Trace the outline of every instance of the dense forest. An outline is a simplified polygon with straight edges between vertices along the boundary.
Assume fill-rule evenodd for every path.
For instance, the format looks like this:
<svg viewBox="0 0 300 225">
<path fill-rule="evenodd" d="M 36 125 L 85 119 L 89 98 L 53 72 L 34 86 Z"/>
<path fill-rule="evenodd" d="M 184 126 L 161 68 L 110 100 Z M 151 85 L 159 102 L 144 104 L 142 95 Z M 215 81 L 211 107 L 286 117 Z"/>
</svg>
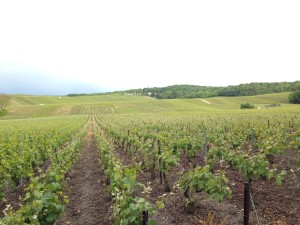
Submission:
<svg viewBox="0 0 300 225">
<path fill-rule="evenodd" d="M 69 94 L 69 96 L 87 95 L 110 94 L 114 94 L 118 93 L 132 95 L 137 95 L 150 96 L 159 99 L 165 99 L 188 98 L 203 98 L 221 96 L 247 96 L 263 94 L 284 92 L 288 92 L 295 91 L 298 85 L 300 85 L 300 81 L 293 82 L 283 82 L 261 83 L 252 83 L 236 85 L 233 85 L 225 87 L 201 86 L 193 85 L 176 85 L 165 87 L 157 87 L 137 89 L 133 89 L 124 91 L 110 92 L 105 93 L 83 94 Z"/>
</svg>

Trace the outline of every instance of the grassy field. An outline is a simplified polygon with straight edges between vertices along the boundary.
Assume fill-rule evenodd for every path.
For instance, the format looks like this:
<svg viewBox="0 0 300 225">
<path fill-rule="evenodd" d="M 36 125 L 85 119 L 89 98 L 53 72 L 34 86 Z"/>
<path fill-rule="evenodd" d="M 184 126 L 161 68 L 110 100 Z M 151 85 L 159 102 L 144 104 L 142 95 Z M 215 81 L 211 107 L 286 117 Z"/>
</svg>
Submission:
<svg viewBox="0 0 300 225">
<path fill-rule="evenodd" d="M 263 107 L 270 104 L 279 104 L 283 107 L 296 107 L 288 104 L 288 93 L 278 93 L 274 94 L 271 94 L 255 96 L 231 97 L 217 97 L 201 99 L 170 99 L 159 100 L 143 96 L 108 95 L 71 97 L 63 96 L 41 96 L 19 95 L 13 95 L 11 104 L 8 109 L 8 113 L 0 119 L 20 119 L 51 116 L 72 115 L 77 115 L 109 113 L 127 114 L 128 113 L 139 113 L 192 112 L 208 112 L 228 110 L 240 110 L 240 104 L 248 102 L 255 105 L 256 108 Z"/>
</svg>

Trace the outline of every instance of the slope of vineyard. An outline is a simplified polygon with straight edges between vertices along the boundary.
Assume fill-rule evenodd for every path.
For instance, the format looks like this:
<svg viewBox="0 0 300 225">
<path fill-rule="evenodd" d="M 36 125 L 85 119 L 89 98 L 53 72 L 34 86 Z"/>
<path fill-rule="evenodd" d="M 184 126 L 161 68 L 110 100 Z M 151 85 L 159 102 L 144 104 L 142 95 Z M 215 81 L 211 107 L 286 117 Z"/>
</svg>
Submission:
<svg viewBox="0 0 300 225">
<path fill-rule="evenodd" d="M 107 103 L 134 102 L 148 102 L 159 101 L 156 99 L 144 96 L 124 95 L 118 94 L 120 95 L 106 95 L 84 96 L 78 96 L 74 97 L 64 96 L 44 96 L 22 95 L 13 95 L 12 98 L 13 105 L 37 105 L 44 104 L 42 105 L 51 104 L 84 104 Z M 206 98 L 206 100 L 220 104 L 228 104 L 230 101 L 233 104 L 239 104 L 242 102 L 251 102 L 254 104 L 268 104 L 279 103 L 281 104 L 288 103 L 288 98 L 289 92 L 278 93 L 261 95 L 253 96 L 231 97 L 218 97 Z M 162 101 L 168 101 L 167 99 Z"/>
<path fill-rule="evenodd" d="M 89 217 L 91 212 L 99 212 L 106 213 L 105 218 L 106 224 L 140 224 L 149 217 L 150 224 L 167 225 L 204 224 L 208 217 L 216 224 L 243 224 L 243 188 L 244 182 L 251 184 L 251 197 L 253 201 L 250 211 L 250 224 L 300 224 L 299 208 L 300 184 L 300 105 L 287 104 L 287 93 L 246 97 L 223 97 L 196 99 L 169 99 L 159 100 L 147 97 L 118 95 L 65 97 L 45 96 L 14 96 L 7 115 L 0 118 L 0 206 L 2 210 L 0 224 L 54 224 L 67 208 L 61 223 Z M 98 186 L 101 191 L 89 192 L 89 198 L 84 198 L 84 179 L 93 188 Z M 241 110 L 240 105 L 247 102 L 254 104 L 255 109 Z M 93 199 L 97 197 L 90 193 L 97 193 L 105 201 L 105 205 L 97 204 Z M 88 126 L 89 131 L 84 148 L 80 148 Z M 101 171 L 101 175 L 93 175 L 91 168 Z M 89 169 L 83 173 L 79 172 L 83 164 Z M 68 184 L 78 184 L 78 190 L 72 189 Z M 85 176 L 81 177 L 72 175 L 74 171 Z M 76 162 L 79 154 L 83 160 Z M 66 207 L 68 200 L 69 195 L 70 205 Z M 100 207 L 95 210 L 89 207 Z M 85 199 L 80 201 L 79 195 Z M 16 197 L 21 192 L 21 198 Z M 85 160 L 94 162 L 89 164 Z"/>
<path fill-rule="evenodd" d="M 44 96 L 24 95 L 13 95 L 12 97 L 15 102 L 15 104 L 27 105 L 54 104 L 91 104 L 102 103 L 132 101 L 151 101 L 155 100 L 155 99 L 148 97 L 142 96 L 138 96 L 116 95 L 106 95 L 84 96 L 78 96 L 74 97 L 64 96 Z"/>
<path fill-rule="evenodd" d="M 239 109 L 241 103 L 249 103 L 253 104 L 258 107 L 259 106 L 263 106 L 271 104 L 288 104 L 288 98 L 289 92 L 284 92 L 286 93 L 281 93 L 269 94 L 254 96 L 231 97 L 215 97 L 204 99 L 211 103 L 212 107 L 228 109 Z"/>
<path fill-rule="evenodd" d="M 300 117 L 299 108 L 277 108 L 271 110 L 267 109 L 261 110 L 214 112 L 195 114 L 172 114 L 168 113 L 158 114 L 150 114 L 97 115 L 98 125 L 102 131 L 97 131 L 111 141 L 109 147 L 103 146 L 102 151 L 108 156 L 103 156 L 108 162 L 104 163 L 107 167 L 107 171 L 115 169 L 109 168 L 109 155 L 116 155 L 117 159 L 113 159 L 122 166 L 129 167 L 133 166 L 138 171 L 136 181 L 148 186 L 151 191 L 147 200 L 152 208 L 164 196 L 165 209 L 161 211 L 152 217 L 159 224 L 196 224 L 195 216 L 204 220 L 209 213 L 213 213 L 217 224 L 243 224 L 243 188 L 244 182 L 252 183 L 251 192 L 257 209 L 252 209 L 250 215 L 252 224 L 257 220 L 263 224 L 299 224 L 300 216 L 296 213 L 299 209 L 300 177 L 299 165 L 300 155 L 299 123 Z M 108 178 L 114 173 L 108 172 Z M 131 195 L 126 201 L 132 201 Z M 142 192 L 135 195 L 140 196 Z M 125 219 L 130 219 L 130 215 Z"/>
<path fill-rule="evenodd" d="M 53 104 L 43 105 L 45 104 L 39 105 L 21 105 L 15 106 L 10 108 L 9 113 L 5 117 L 1 117 L 0 119 L 25 119 L 30 118 L 47 117 L 56 116 L 79 115 L 84 115 L 104 113 L 104 114 L 109 113 L 115 113 L 113 104 L 108 103 L 104 103 L 100 104 Z"/>
<path fill-rule="evenodd" d="M 116 113 L 120 114 L 127 113 L 149 113 L 172 112 L 212 112 L 218 110 L 240 110 L 240 104 L 248 102 L 255 105 L 257 107 L 263 107 L 267 105 L 276 104 L 286 105 L 288 102 L 288 93 L 277 93 L 264 95 L 243 97 L 218 97 L 202 99 L 179 99 L 159 100 L 143 96 L 108 95 L 90 96 L 82 96 L 72 97 L 64 96 L 60 97 L 54 96 L 35 96 L 17 95 L 13 96 L 12 102 L 8 109 L 9 113 L 2 117 L 0 119 L 19 119 L 41 117 L 67 115 L 83 115 L 103 113 Z"/>
<path fill-rule="evenodd" d="M 81 144 L 81 139 L 87 119 L 87 116 L 69 116 L 67 117 L 46 118 L 38 119 L 20 120 L 0 121 L 0 149 L 1 153 L 0 164 L 0 210 L 0 218 L 6 215 L 6 217 L 0 220 L 0 224 L 22 224 L 26 221 L 30 221 L 34 225 L 34 215 L 44 215 L 49 221 L 55 219 L 55 212 L 59 216 L 63 209 L 63 204 L 59 201 L 55 201 L 58 197 L 62 197 L 61 186 L 63 179 L 62 173 L 67 171 L 67 167 L 70 168 L 71 162 L 76 158 L 75 154 Z M 42 206 L 47 203 L 48 199 L 52 199 L 52 204 L 56 206 L 56 210 Z M 51 194 L 54 190 L 57 192 Z M 9 215 L 5 214 L 9 211 Z"/>
</svg>

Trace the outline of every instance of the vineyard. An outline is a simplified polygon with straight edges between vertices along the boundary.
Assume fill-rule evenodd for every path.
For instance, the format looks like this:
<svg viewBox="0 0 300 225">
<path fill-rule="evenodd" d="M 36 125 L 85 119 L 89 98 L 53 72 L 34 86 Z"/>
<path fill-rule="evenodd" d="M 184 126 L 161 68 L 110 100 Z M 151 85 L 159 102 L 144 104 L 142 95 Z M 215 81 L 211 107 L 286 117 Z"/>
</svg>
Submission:
<svg viewBox="0 0 300 225">
<path fill-rule="evenodd" d="M 230 98 L 222 98 L 179 100 L 154 100 L 147 97 L 135 96 L 89 96 L 76 98 L 62 99 L 47 97 L 26 97 L 16 96 L 8 114 L 0 120 L 0 224 L 81 224 L 81 220 L 89 224 L 156 224 L 160 225 L 205 224 L 242 224 L 245 220 L 245 211 L 249 211 L 249 224 L 300 224 L 300 106 L 287 105 L 283 97 L 276 94 L 250 98 L 261 109 L 240 110 L 239 106 L 247 97 L 235 98 L 229 104 Z M 280 107 L 263 107 L 280 102 Z M 245 187 L 249 196 L 245 205 Z M 94 197 L 90 186 L 97 191 Z"/>
</svg>

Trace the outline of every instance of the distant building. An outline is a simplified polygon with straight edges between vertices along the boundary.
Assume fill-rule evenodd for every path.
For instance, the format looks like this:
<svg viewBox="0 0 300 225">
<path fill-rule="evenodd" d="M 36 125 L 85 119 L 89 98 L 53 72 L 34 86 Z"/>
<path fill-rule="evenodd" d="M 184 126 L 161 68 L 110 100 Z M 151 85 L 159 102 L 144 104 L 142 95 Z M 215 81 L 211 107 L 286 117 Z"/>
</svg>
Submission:
<svg viewBox="0 0 300 225">
<path fill-rule="evenodd" d="M 137 96 L 141 96 L 143 94 L 135 92 L 133 93 L 125 93 L 125 95 Z"/>
<path fill-rule="evenodd" d="M 151 97 L 155 97 L 157 94 L 154 92 L 148 92 L 147 95 Z"/>
</svg>

